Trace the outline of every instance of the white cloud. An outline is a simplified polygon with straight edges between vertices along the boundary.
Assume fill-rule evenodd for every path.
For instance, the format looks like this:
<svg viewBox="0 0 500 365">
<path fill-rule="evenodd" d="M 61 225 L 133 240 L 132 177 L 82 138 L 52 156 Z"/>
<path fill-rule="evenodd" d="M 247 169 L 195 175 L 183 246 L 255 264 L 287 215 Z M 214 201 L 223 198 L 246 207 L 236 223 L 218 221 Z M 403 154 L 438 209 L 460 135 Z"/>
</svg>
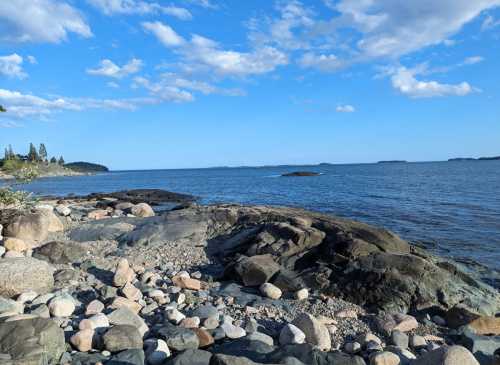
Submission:
<svg viewBox="0 0 500 365">
<path fill-rule="evenodd" d="M 420 81 L 415 77 L 419 74 L 419 69 L 408 69 L 402 66 L 393 70 L 391 78 L 392 86 L 402 94 L 414 98 L 426 98 L 448 96 L 464 96 L 471 93 L 476 90 L 471 85 L 466 82 L 464 82 L 457 84 L 443 84 L 436 81 Z"/>
<path fill-rule="evenodd" d="M 19 128 L 24 126 L 16 122 L 12 121 L 0 121 L 0 128 Z"/>
<path fill-rule="evenodd" d="M 204 8 L 212 9 L 216 9 L 217 7 L 216 5 L 211 2 L 211 0 L 186 0 L 190 3 L 200 6 Z"/>
<path fill-rule="evenodd" d="M 109 81 L 111 82 L 107 82 L 106 85 L 111 88 L 119 88 L 119 84 L 113 81 Z"/>
<path fill-rule="evenodd" d="M 159 76 L 157 81 L 151 81 L 147 78 L 143 77 L 136 77 L 132 86 L 135 88 L 142 87 L 149 91 L 151 95 L 164 101 L 175 102 L 190 102 L 195 100 L 195 93 L 197 92 L 206 95 L 216 94 L 230 96 L 242 96 L 246 93 L 240 89 L 231 89 L 221 88 L 203 81 L 188 79 L 177 74 L 173 73 L 164 73 Z"/>
<path fill-rule="evenodd" d="M 158 21 L 154 22 L 143 22 L 142 25 L 144 29 L 154 34 L 159 40 L 162 43 L 167 47 L 174 47 L 179 46 L 185 43 L 185 40 L 180 36 L 169 26 Z"/>
<path fill-rule="evenodd" d="M 34 56 L 30 55 L 29 56 L 28 54 L 27 59 L 30 64 L 37 64 L 37 60 Z"/>
<path fill-rule="evenodd" d="M 480 56 L 473 56 L 465 59 L 463 63 L 465 65 L 473 65 L 481 62 L 484 61 L 484 58 Z"/>
<path fill-rule="evenodd" d="M 112 99 L 76 98 L 57 97 L 45 98 L 29 94 L 25 94 L 18 91 L 13 91 L 4 89 L 0 89 L 0 104 L 6 107 L 7 112 L 0 115 L 0 118 L 21 118 L 32 117 L 45 118 L 57 112 L 66 111 L 82 111 L 90 109 L 111 109 L 134 110 L 141 105 L 158 103 L 157 99 L 147 98 Z"/>
<path fill-rule="evenodd" d="M 242 52 L 222 49 L 218 43 L 212 40 L 199 35 L 194 34 L 189 42 L 179 35 L 169 26 L 160 22 L 144 22 L 143 27 L 154 34 L 166 47 L 173 48 L 181 56 L 186 68 L 192 69 L 204 69 L 207 71 L 213 72 L 220 76 L 244 76 L 268 73 L 274 70 L 279 66 L 288 64 L 288 58 L 286 54 L 273 47 L 268 46 L 264 46 L 254 49 L 249 52 Z"/>
<path fill-rule="evenodd" d="M 129 75 L 135 73 L 139 72 L 143 64 L 140 59 L 133 58 L 126 64 L 120 67 L 108 59 L 105 59 L 100 62 L 100 67 L 95 69 L 87 69 L 87 73 L 91 75 L 110 77 L 120 79 Z"/>
<path fill-rule="evenodd" d="M 440 44 L 456 33 L 467 23 L 474 19 L 484 11 L 500 5 L 500 0 L 443 0 L 439 1 L 429 0 L 409 0 L 405 1 L 383 0 L 341 0 L 334 8 L 341 13 L 341 17 L 334 21 L 334 29 L 341 27 L 355 28 L 362 34 L 361 38 L 357 43 L 358 49 L 367 57 L 396 57 L 416 51 L 428 46 Z"/>
<path fill-rule="evenodd" d="M 124 15 L 139 14 L 143 15 L 161 13 L 173 16 L 183 20 L 188 20 L 192 19 L 192 14 L 185 8 L 174 6 L 163 6 L 155 2 L 149 2 L 137 0 L 88 0 L 89 3 L 107 15 L 123 14 Z"/>
<path fill-rule="evenodd" d="M 481 27 L 481 30 L 486 31 L 486 30 L 490 30 L 496 27 L 500 26 L 500 19 L 496 19 L 494 18 L 490 15 L 488 15 L 484 20 Z"/>
<path fill-rule="evenodd" d="M 352 113 L 356 110 L 354 106 L 347 104 L 345 105 L 339 105 L 336 107 L 336 111 L 340 113 Z"/>
<path fill-rule="evenodd" d="M 338 58 L 332 54 L 316 54 L 311 52 L 307 52 L 301 57 L 298 62 L 301 67 L 306 68 L 314 68 L 326 72 L 334 72 L 346 66 L 346 63 Z"/>
<path fill-rule="evenodd" d="M 42 42 L 57 43 L 67 39 L 68 33 L 75 33 L 84 37 L 88 37 L 92 36 L 91 29 L 79 11 L 65 2 L 58 0 L 10 0 L 6 1 L 0 1 L 0 42 L 14 42 L 18 43 L 27 42 Z"/>
<path fill-rule="evenodd" d="M 23 79 L 27 77 L 27 74 L 23 70 L 22 65 L 23 61 L 23 57 L 19 56 L 19 55 L 14 53 L 14 54 L 4 56 L 0 56 L 0 74 L 12 78 L 16 78 Z"/>
<path fill-rule="evenodd" d="M 151 94 L 159 98 L 164 101 L 175 102 L 179 103 L 184 102 L 190 102 L 195 100 L 193 94 L 174 85 L 168 84 L 163 82 L 153 83 L 147 79 L 143 77 L 136 77 L 134 80 L 135 87 L 141 86 L 150 91 Z"/>
</svg>

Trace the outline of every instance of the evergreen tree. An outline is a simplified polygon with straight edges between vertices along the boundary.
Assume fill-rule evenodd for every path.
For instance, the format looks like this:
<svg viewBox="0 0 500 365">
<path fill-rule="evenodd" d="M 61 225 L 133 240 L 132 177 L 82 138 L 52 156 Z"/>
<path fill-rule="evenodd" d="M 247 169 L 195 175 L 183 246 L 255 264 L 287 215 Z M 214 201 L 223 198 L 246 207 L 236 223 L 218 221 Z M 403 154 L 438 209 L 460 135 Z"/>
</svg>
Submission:
<svg viewBox="0 0 500 365">
<path fill-rule="evenodd" d="M 62 166 L 66 163 L 65 162 L 62 156 L 61 155 L 58 161 L 58 164 Z"/>
<path fill-rule="evenodd" d="M 11 145 L 9 143 L 8 150 L 9 159 L 16 159 L 16 156 Z"/>
<path fill-rule="evenodd" d="M 50 163 L 55 164 L 57 163 L 57 161 L 56 157 L 52 157 L 50 160 Z"/>
<path fill-rule="evenodd" d="M 40 161 L 45 162 L 47 162 L 47 151 L 45 146 L 42 142 L 39 147 L 39 157 Z"/>
<path fill-rule="evenodd" d="M 1 104 L 0 107 L 0 112 L 6 112 L 6 110 Z"/>
<path fill-rule="evenodd" d="M 38 152 L 33 144 L 34 143 L 30 143 L 29 151 L 28 156 L 28 161 L 33 162 L 35 162 L 39 160 Z"/>
<path fill-rule="evenodd" d="M 4 161 L 10 160 L 10 158 L 8 148 L 5 148 L 4 153 Z"/>
</svg>

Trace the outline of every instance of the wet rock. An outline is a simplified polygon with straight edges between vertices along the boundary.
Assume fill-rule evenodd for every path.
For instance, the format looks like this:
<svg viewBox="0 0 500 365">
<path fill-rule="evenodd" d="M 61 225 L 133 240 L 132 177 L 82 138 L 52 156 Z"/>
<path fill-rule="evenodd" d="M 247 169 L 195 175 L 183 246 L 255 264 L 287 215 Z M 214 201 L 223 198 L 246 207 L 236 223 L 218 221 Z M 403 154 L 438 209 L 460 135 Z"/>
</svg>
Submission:
<svg viewBox="0 0 500 365">
<path fill-rule="evenodd" d="M 18 295 L 24 292 L 32 290 L 43 295 L 52 289 L 54 284 L 53 273 L 53 268 L 45 262 L 37 260 L 33 258 L 10 258 L 0 260 L 0 295 L 11 297 Z"/>
</svg>

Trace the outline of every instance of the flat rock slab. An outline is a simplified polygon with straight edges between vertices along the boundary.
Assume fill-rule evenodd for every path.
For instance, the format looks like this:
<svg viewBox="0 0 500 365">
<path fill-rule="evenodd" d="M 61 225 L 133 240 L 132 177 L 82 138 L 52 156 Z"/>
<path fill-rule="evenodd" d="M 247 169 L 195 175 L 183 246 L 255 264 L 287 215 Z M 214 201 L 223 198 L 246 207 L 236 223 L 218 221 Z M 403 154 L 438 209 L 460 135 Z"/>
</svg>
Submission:
<svg viewBox="0 0 500 365">
<path fill-rule="evenodd" d="M 14 258 L 0 259 L 0 295 L 9 297 L 13 297 L 27 291 L 34 291 L 40 294 L 44 294 L 52 290 L 54 283 L 53 273 L 55 269 L 47 263 L 33 258 L 24 257 L 22 258 Z"/>
</svg>

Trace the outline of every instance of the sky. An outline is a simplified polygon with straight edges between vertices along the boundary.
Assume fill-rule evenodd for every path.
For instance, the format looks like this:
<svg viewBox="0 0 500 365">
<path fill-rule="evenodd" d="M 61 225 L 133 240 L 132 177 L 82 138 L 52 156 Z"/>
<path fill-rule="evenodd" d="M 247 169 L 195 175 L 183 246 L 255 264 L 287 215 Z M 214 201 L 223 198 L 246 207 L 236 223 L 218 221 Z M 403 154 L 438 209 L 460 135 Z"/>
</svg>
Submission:
<svg viewBox="0 0 500 365">
<path fill-rule="evenodd" d="M 253 165 L 375 162 L 381 160 L 435 161 L 451 158 L 500 155 L 500 0 L 171 0 L 0 0 L 0 102 L 8 111 L 0 114 L 0 148 L 11 144 L 17 152 L 26 153 L 29 142 L 46 144 L 49 155 L 63 155 L 66 161 L 89 161 L 102 163 L 113 169 L 147 169 Z"/>
</svg>

